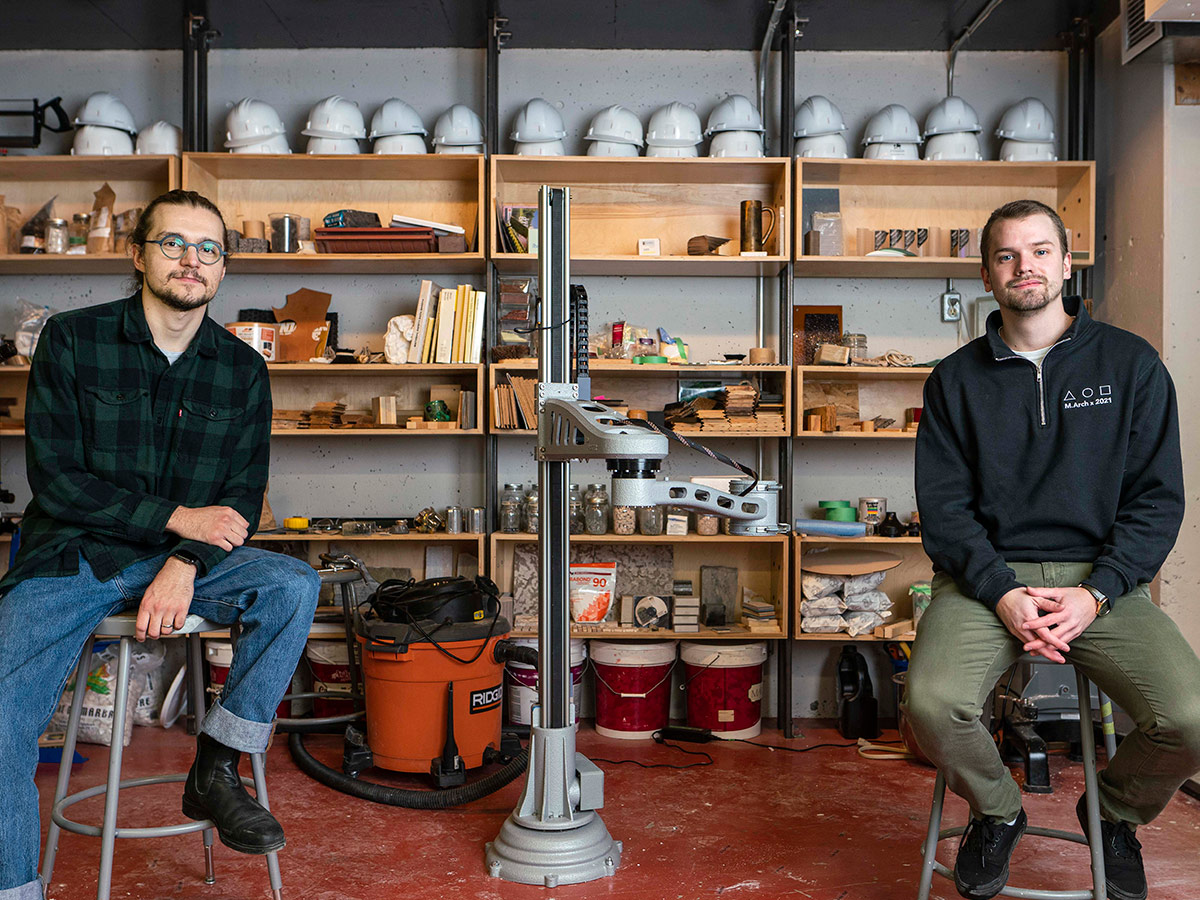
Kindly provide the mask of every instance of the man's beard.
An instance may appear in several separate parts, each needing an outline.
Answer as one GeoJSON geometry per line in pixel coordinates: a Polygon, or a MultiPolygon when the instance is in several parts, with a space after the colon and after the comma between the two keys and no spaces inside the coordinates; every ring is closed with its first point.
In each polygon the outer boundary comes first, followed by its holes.
{"type": "Polygon", "coordinates": [[[193,297],[184,292],[175,290],[171,283],[172,279],[168,279],[160,286],[150,288],[163,304],[174,310],[183,312],[190,311],[205,306],[211,301],[212,297],[208,290],[208,282],[204,282],[205,292],[199,297],[193,297]]]}
{"type": "MultiPolygon", "coordinates": [[[[1062,283],[1054,286],[1044,282],[1038,287],[1022,290],[1013,289],[1006,286],[1001,290],[995,291],[995,298],[1000,306],[1020,314],[1031,314],[1039,311],[1049,305],[1061,295],[1062,289],[1062,283]]],[[[1018,279],[1017,283],[1028,279],[1018,279]]]]}

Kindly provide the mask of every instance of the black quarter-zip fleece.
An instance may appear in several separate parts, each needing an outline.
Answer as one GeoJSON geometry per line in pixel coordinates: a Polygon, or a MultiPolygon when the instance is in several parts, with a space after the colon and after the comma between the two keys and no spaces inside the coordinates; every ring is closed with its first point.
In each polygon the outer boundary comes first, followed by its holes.
{"type": "Polygon", "coordinates": [[[1090,583],[1113,599],[1152,579],[1175,543],[1183,516],[1184,498],[1177,404],[1171,377],[1152,346],[1134,334],[1091,319],[1077,297],[1063,298],[1064,309],[1076,320],[1046,355],[1041,368],[1012,351],[997,333],[1002,323],[999,311],[988,317],[987,332],[943,360],[928,378],[916,444],[916,490],[924,547],[936,570],[948,573],[964,592],[994,607],[1002,595],[1021,586],[1008,562],[1072,561],[1094,563],[1090,583]]]}

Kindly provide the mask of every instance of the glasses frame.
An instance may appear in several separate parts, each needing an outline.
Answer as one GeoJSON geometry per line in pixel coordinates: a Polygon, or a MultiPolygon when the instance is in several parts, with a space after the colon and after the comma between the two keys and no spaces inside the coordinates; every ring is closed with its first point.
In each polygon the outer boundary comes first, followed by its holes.
{"type": "Polygon", "coordinates": [[[228,251],[222,247],[218,258],[211,261],[204,260],[200,254],[200,244],[211,243],[217,243],[208,240],[199,242],[188,242],[180,235],[168,235],[161,239],[155,240],[145,240],[142,244],[154,244],[158,245],[163,256],[168,259],[177,260],[185,257],[189,248],[195,248],[198,261],[203,265],[214,265],[228,256],[228,251]],[[163,245],[165,240],[176,239],[183,241],[183,251],[177,256],[170,256],[163,245]]]}

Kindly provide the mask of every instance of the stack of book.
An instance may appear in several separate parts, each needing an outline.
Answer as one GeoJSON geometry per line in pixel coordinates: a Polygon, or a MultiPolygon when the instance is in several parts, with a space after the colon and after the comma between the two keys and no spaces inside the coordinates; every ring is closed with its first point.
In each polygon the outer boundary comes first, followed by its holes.
{"type": "Polygon", "coordinates": [[[474,364],[481,362],[486,302],[486,292],[478,291],[467,285],[460,285],[453,289],[444,289],[432,281],[422,280],[416,313],[416,333],[410,349],[408,363],[474,364]]]}
{"type": "Polygon", "coordinates": [[[779,626],[774,606],[765,600],[747,599],[742,602],[742,615],[741,624],[746,627],[752,632],[765,631],[777,631],[779,626]]]}
{"type": "Polygon", "coordinates": [[[694,633],[700,630],[699,618],[700,606],[699,597],[691,596],[677,596],[673,598],[672,611],[672,627],[675,632],[694,633]]]}

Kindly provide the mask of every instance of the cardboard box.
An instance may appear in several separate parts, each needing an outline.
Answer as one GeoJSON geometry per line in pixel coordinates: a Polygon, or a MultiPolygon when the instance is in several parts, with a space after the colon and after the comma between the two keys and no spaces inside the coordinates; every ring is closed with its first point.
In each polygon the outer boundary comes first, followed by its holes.
{"type": "Polygon", "coordinates": [[[267,362],[274,362],[277,342],[277,326],[265,323],[251,322],[233,322],[225,324],[227,330],[259,352],[267,362]]]}

